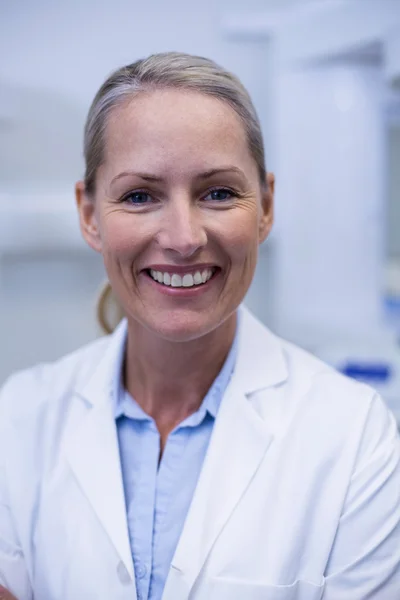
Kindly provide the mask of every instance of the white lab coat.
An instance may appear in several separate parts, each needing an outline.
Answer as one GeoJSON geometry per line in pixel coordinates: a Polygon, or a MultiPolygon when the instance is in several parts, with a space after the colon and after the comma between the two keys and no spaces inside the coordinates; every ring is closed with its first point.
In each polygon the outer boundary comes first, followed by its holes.
{"type": "MultiPolygon", "coordinates": [[[[394,418],[373,390],[340,375],[310,355],[275,336],[243,308],[236,370],[223,400],[194,497],[169,573],[162,600],[398,600],[400,596],[400,445],[394,418]]],[[[127,528],[116,431],[110,398],[113,368],[125,336],[125,323],[112,336],[103,338],[53,364],[39,366],[13,376],[3,388],[0,400],[0,583],[10,588],[19,600],[136,600],[135,582],[127,528]]]]}

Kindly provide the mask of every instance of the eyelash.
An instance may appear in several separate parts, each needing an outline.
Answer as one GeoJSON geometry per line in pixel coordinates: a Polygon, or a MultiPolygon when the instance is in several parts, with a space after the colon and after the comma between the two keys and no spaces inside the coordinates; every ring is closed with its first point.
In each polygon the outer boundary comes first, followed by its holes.
{"type": "MultiPolygon", "coordinates": [[[[209,190],[208,191],[205,197],[206,197],[214,192],[224,192],[228,193],[231,197],[221,200],[210,200],[218,203],[222,203],[227,202],[233,198],[239,197],[239,193],[235,192],[229,188],[223,187],[216,187],[209,190]]],[[[136,190],[135,192],[131,192],[122,197],[120,201],[122,203],[127,203],[133,206],[144,206],[148,204],[148,202],[138,203],[139,204],[133,203],[129,203],[128,200],[133,196],[139,194],[146,195],[151,198],[151,196],[148,191],[142,190],[136,190]]]]}

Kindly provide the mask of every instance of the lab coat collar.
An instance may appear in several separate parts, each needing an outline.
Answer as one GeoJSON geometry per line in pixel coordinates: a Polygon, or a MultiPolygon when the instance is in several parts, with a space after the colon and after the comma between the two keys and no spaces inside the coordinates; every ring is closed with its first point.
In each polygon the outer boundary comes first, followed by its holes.
{"type": "MultiPolygon", "coordinates": [[[[280,340],[261,323],[243,304],[239,307],[238,332],[238,347],[235,370],[235,381],[246,395],[261,389],[273,386],[286,380],[288,375],[287,365],[280,340]]],[[[121,371],[124,357],[127,333],[127,320],[123,319],[113,334],[109,338],[109,344],[100,360],[91,374],[77,386],[76,392],[92,405],[107,399],[111,396],[115,400],[121,376],[121,371]]]]}
{"type": "Polygon", "coordinates": [[[243,304],[240,308],[240,321],[238,351],[235,373],[235,381],[245,395],[249,395],[256,391],[278,385],[286,380],[288,376],[288,369],[281,341],[256,318],[243,304]]]}
{"type": "Polygon", "coordinates": [[[123,319],[119,324],[113,334],[108,337],[108,344],[98,363],[94,367],[91,373],[87,374],[78,382],[75,392],[91,405],[95,405],[103,401],[107,401],[111,398],[115,405],[116,396],[121,379],[126,343],[128,327],[126,319],[123,319]]]}
{"type": "MultiPolygon", "coordinates": [[[[267,424],[253,408],[250,399],[252,393],[261,389],[275,386],[287,379],[287,367],[281,344],[246,308],[240,307],[238,351],[235,369],[221,404],[207,455],[176,552],[162,600],[176,600],[178,590],[190,590],[212,547],[258,469],[273,438],[267,424]]],[[[77,385],[76,392],[90,407],[78,427],[73,428],[67,441],[67,456],[73,472],[87,498],[133,580],[134,570],[130,546],[114,409],[113,395],[116,383],[116,376],[120,377],[128,325],[124,319],[109,340],[91,375],[77,385]]]]}

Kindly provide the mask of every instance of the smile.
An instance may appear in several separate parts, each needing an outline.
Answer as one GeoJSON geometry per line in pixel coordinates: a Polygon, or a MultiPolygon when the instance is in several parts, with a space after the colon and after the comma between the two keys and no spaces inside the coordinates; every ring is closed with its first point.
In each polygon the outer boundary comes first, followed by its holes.
{"type": "Polygon", "coordinates": [[[177,288],[189,288],[202,285],[209,281],[216,271],[216,268],[208,268],[201,271],[197,271],[193,273],[181,274],[172,273],[157,271],[151,269],[147,271],[151,278],[155,281],[165,286],[177,288]]]}

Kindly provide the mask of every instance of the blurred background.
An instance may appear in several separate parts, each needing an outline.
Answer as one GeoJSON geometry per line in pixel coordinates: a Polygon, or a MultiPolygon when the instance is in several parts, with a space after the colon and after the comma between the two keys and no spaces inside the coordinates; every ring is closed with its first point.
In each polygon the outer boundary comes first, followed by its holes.
{"type": "Polygon", "coordinates": [[[276,226],[270,238],[261,248],[256,276],[245,302],[272,330],[313,352],[348,374],[378,387],[400,421],[400,0],[203,0],[197,4],[181,0],[115,0],[101,3],[91,0],[55,2],[51,0],[0,0],[0,384],[13,370],[54,359],[101,334],[95,319],[96,295],[105,277],[101,259],[81,242],[74,202],[73,185],[83,175],[82,132],[89,104],[104,79],[113,69],[154,52],[176,50],[208,56],[237,74],[249,90],[260,117],[265,140],[268,169],[277,173],[276,226]]]}

